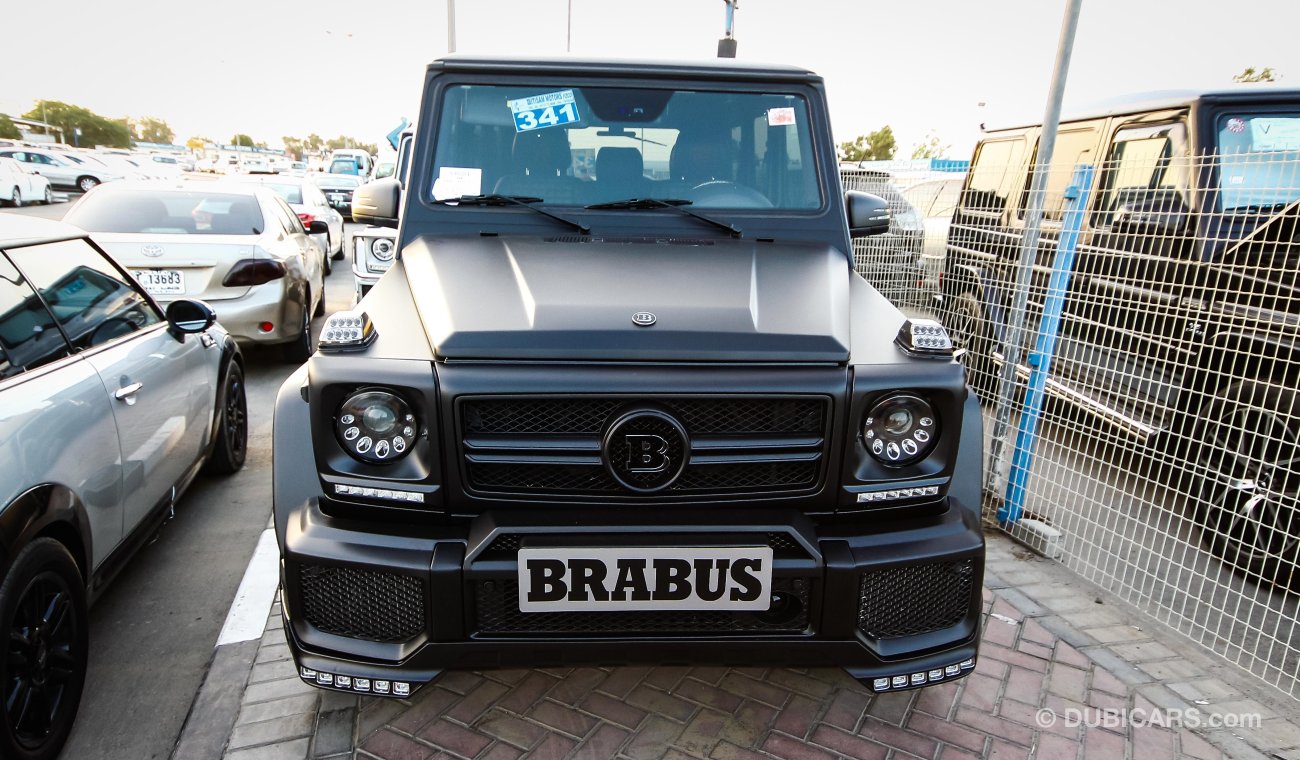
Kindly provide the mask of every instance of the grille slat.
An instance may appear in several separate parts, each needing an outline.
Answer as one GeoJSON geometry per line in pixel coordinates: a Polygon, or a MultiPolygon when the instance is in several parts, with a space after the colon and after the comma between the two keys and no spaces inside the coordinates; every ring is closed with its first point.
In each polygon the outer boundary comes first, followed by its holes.
{"type": "Polygon", "coordinates": [[[966,617],[970,608],[975,576],[975,560],[967,559],[958,561],[887,568],[864,573],[861,579],[858,627],[867,636],[878,639],[903,637],[951,628],[966,617]]]}
{"type": "Polygon", "coordinates": [[[518,584],[513,581],[480,581],[475,584],[476,619],[479,636],[532,634],[585,636],[654,634],[659,635],[798,633],[807,629],[811,580],[774,577],[772,590],[796,596],[800,605],[799,612],[790,619],[776,621],[764,620],[762,613],[710,611],[660,611],[523,613],[518,608],[518,584]]]}
{"type": "Polygon", "coordinates": [[[304,618],[312,626],[326,633],[379,642],[392,643],[408,640],[425,629],[424,587],[420,579],[391,573],[347,567],[303,565],[298,569],[304,618]]]}
{"type": "Polygon", "coordinates": [[[822,470],[828,401],[820,397],[788,397],[542,398],[463,398],[458,406],[467,484],[473,490],[498,493],[589,494],[628,494],[600,463],[593,463],[585,452],[599,449],[601,436],[609,425],[629,408],[649,406],[662,409],[679,421],[692,439],[700,439],[700,462],[689,461],[679,480],[656,496],[702,493],[749,493],[807,491],[817,487],[822,470]],[[552,461],[539,461],[550,454],[552,461]]]}

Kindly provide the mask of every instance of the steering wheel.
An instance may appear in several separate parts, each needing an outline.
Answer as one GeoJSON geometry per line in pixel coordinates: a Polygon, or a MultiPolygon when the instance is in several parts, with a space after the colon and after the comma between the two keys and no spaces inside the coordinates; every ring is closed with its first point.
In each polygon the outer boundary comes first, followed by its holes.
{"type": "Polygon", "coordinates": [[[89,338],[89,346],[97,346],[137,330],[138,326],[127,317],[110,317],[98,325],[92,332],[89,338]]]}
{"type": "Polygon", "coordinates": [[[760,208],[772,208],[773,204],[764,194],[749,186],[723,180],[713,180],[696,185],[691,189],[689,197],[699,207],[760,208]]]}

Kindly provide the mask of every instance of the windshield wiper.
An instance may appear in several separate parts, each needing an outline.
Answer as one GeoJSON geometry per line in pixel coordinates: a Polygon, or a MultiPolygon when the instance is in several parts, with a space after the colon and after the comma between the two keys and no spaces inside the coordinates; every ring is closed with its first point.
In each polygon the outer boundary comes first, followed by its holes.
{"type": "Polygon", "coordinates": [[[734,237],[740,237],[742,233],[740,229],[729,223],[700,214],[684,207],[694,202],[684,199],[631,198],[631,199],[586,205],[585,209],[596,210],[635,210],[668,208],[727,231],[734,237]]]}
{"type": "Polygon", "coordinates": [[[1283,210],[1296,201],[1290,201],[1288,202],[1281,202],[1274,204],[1249,204],[1236,206],[1225,209],[1225,212],[1266,213],[1275,213],[1283,210]]]}
{"type": "Polygon", "coordinates": [[[435,200],[434,204],[447,205],[488,206],[497,206],[518,205],[563,223],[578,230],[582,234],[590,234],[590,228],[583,224],[531,205],[543,202],[543,198],[532,196],[519,196],[495,194],[482,194],[480,195],[465,195],[457,197],[435,200]]]}

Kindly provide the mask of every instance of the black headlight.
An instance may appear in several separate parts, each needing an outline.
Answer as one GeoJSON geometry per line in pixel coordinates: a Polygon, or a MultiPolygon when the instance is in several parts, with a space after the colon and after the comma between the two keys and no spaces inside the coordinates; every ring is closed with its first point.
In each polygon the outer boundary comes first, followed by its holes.
{"type": "Polygon", "coordinates": [[[904,466],[920,461],[930,453],[938,440],[939,430],[938,417],[929,403],[915,394],[893,394],[874,404],[863,423],[863,441],[873,458],[886,465],[893,466],[904,466]]]}
{"type": "Polygon", "coordinates": [[[350,455],[361,461],[373,464],[382,464],[397,461],[406,455],[412,447],[419,430],[419,423],[410,407],[398,396],[388,391],[376,390],[364,390],[351,394],[339,408],[336,418],[336,433],[341,444],[350,455]]]}

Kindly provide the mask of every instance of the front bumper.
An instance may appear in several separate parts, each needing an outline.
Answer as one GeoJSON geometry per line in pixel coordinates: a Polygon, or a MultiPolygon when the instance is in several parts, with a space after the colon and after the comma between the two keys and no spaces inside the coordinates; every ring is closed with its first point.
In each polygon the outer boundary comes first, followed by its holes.
{"type": "Polygon", "coordinates": [[[403,697],[447,669],[704,662],[713,664],[841,667],[876,692],[912,688],[962,677],[973,667],[978,643],[984,544],[975,511],[954,505],[940,516],[882,529],[818,524],[795,511],[776,509],[747,511],[743,525],[683,512],[646,515],[634,523],[611,523],[609,513],[568,511],[558,520],[523,511],[485,513],[464,526],[384,526],[332,518],[313,499],[290,511],[282,539],[282,581],[286,637],[302,677],[315,686],[403,697]],[[512,600],[518,570],[514,554],[520,546],[608,546],[761,545],[774,546],[773,596],[782,613],[625,613],[611,612],[523,614],[512,600]]]}

